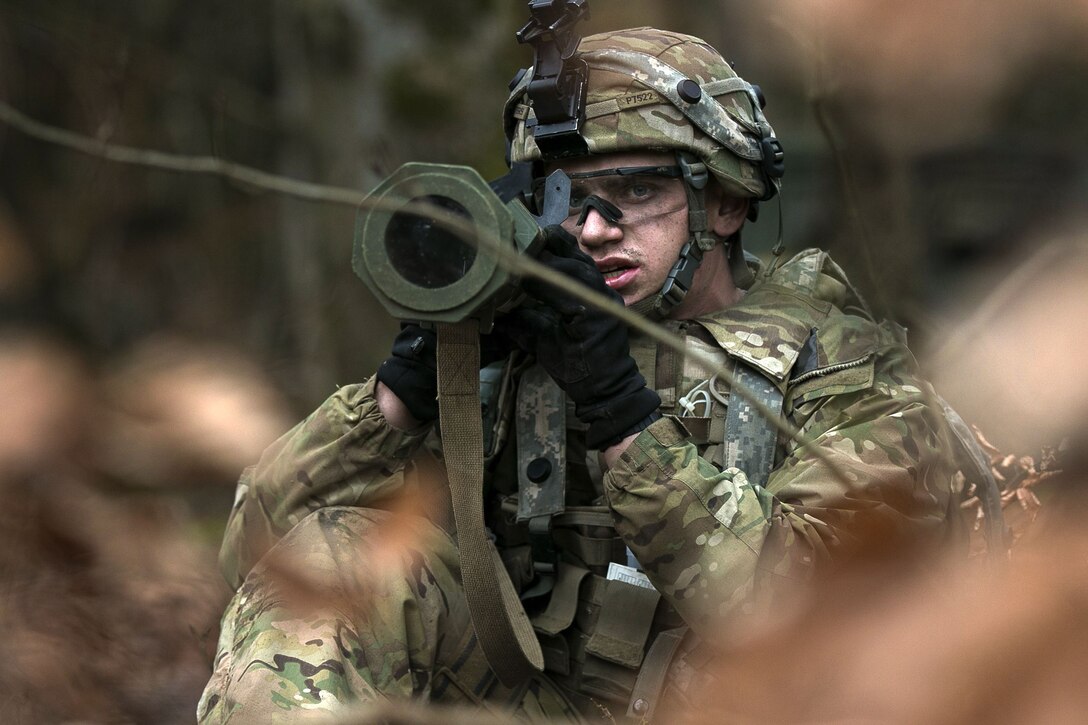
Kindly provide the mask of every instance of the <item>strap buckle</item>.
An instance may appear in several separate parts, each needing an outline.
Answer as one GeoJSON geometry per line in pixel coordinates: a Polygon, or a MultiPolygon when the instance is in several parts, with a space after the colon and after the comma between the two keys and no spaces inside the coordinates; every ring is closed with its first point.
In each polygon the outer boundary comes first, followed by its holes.
{"type": "Polygon", "coordinates": [[[781,178],[784,174],[785,170],[784,165],[784,150],[780,141],[775,136],[768,136],[760,139],[760,146],[762,154],[761,165],[764,172],[767,176],[773,179],[781,178]]]}
{"type": "Polygon", "coordinates": [[[679,259],[670,271],[660,293],[662,298],[670,308],[681,303],[692,286],[695,273],[702,259],[703,254],[702,250],[694,240],[689,240],[681,250],[679,259]]]}

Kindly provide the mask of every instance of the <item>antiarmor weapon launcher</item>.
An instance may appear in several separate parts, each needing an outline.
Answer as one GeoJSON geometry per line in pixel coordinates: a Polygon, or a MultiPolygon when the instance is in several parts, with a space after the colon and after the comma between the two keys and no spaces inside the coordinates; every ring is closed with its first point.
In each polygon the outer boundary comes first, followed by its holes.
{"type": "Polygon", "coordinates": [[[521,300],[516,278],[503,268],[487,243],[477,243],[482,238],[511,246],[517,253],[534,255],[542,245],[541,227],[562,222],[569,207],[570,179],[560,170],[547,177],[543,214],[533,215],[518,198],[505,203],[476,171],[466,166],[407,163],[368,194],[357,216],[352,259],[353,269],[392,316],[402,320],[432,323],[479,319],[482,333],[490,330],[495,314],[516,306],[521,300]],[[442,217],[464,220],[476,233],[467,235],[442,221],[442,217]]]}
{"type": "MultiPolygon", "coordinates": [[[[488,184],[471,167],[408,163],[378,185],[365,200],[357,216],[352,261],[353,269],[392,316],[404,320],[431,323],[454,323],[471,317],[480,321],[481,332],[489,331],[495,315],[521,303],[516,278],[503,268],[487,246],[474,244],[469,237],[489,239],[512,245],[520,254],[535,254],[541,243],[541,227],[562,222],[569,213],[570,180],[559,170],[546,179],[543,207],[531,213],[525,204],[534,177],[531,163],[515,164],[507,175],[488,184]],[[477,234],[465,236],[441,220],[452,216],[468,222],[477,234]]],[[[534,63],[527,89],[536,115],[534,138],[548,159],[587,153],[580,131],[584,123],[587,65],[573,56],[581,39],[574,27],[589,14],[587,0],[529,0],[530,21],[516,33],[518,41],[533,46],[534,63]]]]}

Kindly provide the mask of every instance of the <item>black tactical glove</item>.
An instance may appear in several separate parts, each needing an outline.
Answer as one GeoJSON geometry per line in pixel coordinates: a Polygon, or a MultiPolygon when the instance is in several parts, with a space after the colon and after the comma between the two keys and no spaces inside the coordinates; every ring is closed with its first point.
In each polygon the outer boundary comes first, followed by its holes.
{"type": "Polygon", "coordinates": [[[392,346],[391,356],[382,363],[377,372],[377,379],[389,388],[404,404],[413,417],[424,422],[436,420],[439,414],[437,395],[437,336],[435,331],[426,329],[414,324],[408,323],[403,325],[392,346]]]}
{"type": "MultiPolygon", "coordinates": [[[[533,355],[555,381],[575,401],[577,418],[588,425],[587,447],[602,450],[643,429],[658,418],[659,396],[648,388],[630,353],[627,327],[612,315],[584,305],[574,297],[534,278],[526,278],[521,286],[531,299],[498,321],[495,327],[520,347],[533,355]]],[[[601,293],[623,303],[620,295],[608,287],[593,261],[579,249],[575,238],[558,225],[545,228],[546,245],[537,261],[601,293]]]]}
{"type": "MultiPolygon", "coordinates": [[[[422,422],[431,422],[439,417],[437,394],[437,335],[435,330],[423,328],[413,323],[404,323],[392,346],[391,356],[382,363],[377,372],[377,379],[389,388],[404,404],[413,417],[422,422]]],[[[513,350],[510,341],[499,333],[481,336],[481,367],[503,359],[513,350]]]]}

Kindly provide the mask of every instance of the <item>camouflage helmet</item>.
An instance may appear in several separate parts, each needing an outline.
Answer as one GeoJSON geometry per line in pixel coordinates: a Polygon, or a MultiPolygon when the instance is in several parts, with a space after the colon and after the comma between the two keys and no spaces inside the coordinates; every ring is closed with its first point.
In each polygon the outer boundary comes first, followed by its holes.
{"type": "MultiPolygon", "coordinates": [[[[704,40],[688,35],[644,27],[586,36],[578,45],[577,56],[589,66],[584,126],[581,133],[590,154],[654,150],[690,152],[703,161],[729,195],[767,200],[779,189],[781,172],[781,148],[762,112],[758,89],[738,77],[726,60],[704,40]]],[[[533,73],[525,73],[514,87],[503,111],[511,162],[542,160],[542,155],[533,137],[535,117],[526,88],[533,73]]]]}

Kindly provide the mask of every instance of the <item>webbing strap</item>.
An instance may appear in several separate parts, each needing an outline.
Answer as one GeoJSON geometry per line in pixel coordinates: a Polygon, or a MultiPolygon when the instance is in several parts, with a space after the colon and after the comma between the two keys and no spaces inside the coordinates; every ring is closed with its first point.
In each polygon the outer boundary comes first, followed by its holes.
{"type": "Polygon", "coordinates": [[[580,586],[583,579],[589,574],[589,570],[564,562],[558,562],[557,583],[545,610],[536,616],[533,621],[536,629],[548,635],[556,635],[571,626],[578,610],[580,586]]]}
{"type": "Polygon", "coordinates": [[[636,718],[644,722],[651,722],[665,684],[666,675],[678,648],[688,629],[684,627],[676,629],[663,631],[656,637],[645,657],[631,694],[627,715],[631,718],[636,718]]]}
{"type": "Polygon", "coordinates": [[[741,387],[773,411],[782,411],[783,396],[773,382],[738,359],[733,370],[735,383],[730,392],[727,410],[725,437],[725,466],[738,468],[745,473],[750,483],[761,487],[766,485],[774,465],[778,429],[769,421],[746,399],[739,394],[737,386],[741,387]]]}
{"type": "Polygon", "coordinates": [[[480,411],[479,364],[479,330],[475,321],[438,325],[438,388],[443,449],[450,486],[464,589],[473,624],[486,658],[500,681],[507,687],[514,687],[543,669],[543,654],[530,622],[493,544],[486,534],[483,506],[483,441],[480,411]]]}

